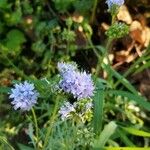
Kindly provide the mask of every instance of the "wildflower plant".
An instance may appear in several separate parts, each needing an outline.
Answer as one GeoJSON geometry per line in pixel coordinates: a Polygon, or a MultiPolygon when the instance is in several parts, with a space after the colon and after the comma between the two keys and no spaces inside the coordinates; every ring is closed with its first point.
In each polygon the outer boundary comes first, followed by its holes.
{"type": "MultiPolygon", "coordinates": [[[[0,84],[4,84],[5,87],[0,87],[0,131],[2,131],[0,135],[0,149],[5,149],[10,148],[11,150],[18,149],[22,150],[26,149],[37,150],[73,150],[112,149],[121,149],[120,147],[125,146],[122,149],[128,149],[129,146],[131,150],[137,149],[134,147],[149,146],[149,140],[150,134],[144,130],[150,131],[148,125],[150,118],[148,114],[150,110],[150,104],[147,99],[142,97],[139,91],[126,78],[130,75],[135,74],[148,67],[150,61],[148,48],[141,55],[143,56],[133,55],[137,59],[123,75],[115,70],[113,65],[116,60],[112,60],[109,54],[113,55],[117,54],[117,61],[124,58],[118,56],[118,49],[125,45],[126,42],[120,44],[122,39],[119,39],[119,45],[117,48],[117,53],[113,53],[113,44],[117,45],[118,39],[126,36],[129,32],[129,27],[124,23],[118,21],[116,17],[120,7],[126,2],[123,0],[105,0],[111,17],[111,23],[109,28],[106,32],[107,36],[103,36],[105,42],[99,45],[99,39],[95,41],[95,37],[93,27],[98,27],[98,37],[103,33],[99,27],[99,21],[97,17],[99,4],[102,5],[96,0],[68,0],[37,1],[30,2],[26,0],[18,1],[15,3],[4,0],[0,5],[1,11],[3,18],[0,24],[0,40],[2,39],[0,46],[0,55],[2,64],[11,67],[4,71],[3,75],[5,80],[1,80],[2,77],[0,72],[0,84]],[[89,72],[79,68],[76,62],[83,63],[88,63],[89,72]],[[30,57],[22,56],[28,47],[32,52],[30,57]],[[19,79],[13,87],[8,88],[12,79],[19,79]],[[10,104],[8,104],[5,98],[1,93],[7,93],[10,104]],[[17,142],[11,143],[20,137],[21,144],[17,142]],[[8,111],[5,121],[1,121],[4,117],[2,117],[8,111]],[[80,12],[76,11],[86,5],[80,12]],[[5,137],[9,138],[11,145],[7,141],[5,137]],[[5,34],[4,29],[8,32],[4,40],[5,34]],[[24,142],[24,136],[29,138],[24,142]],[[21,55],[18,60],[15,56],[21,55]],[[14,109],[9,109],[12,104],[14,109]],[[78,59],[79,54],[82,60],[78,59]],[[140,135],[140,142],[137,141],[140,135]],[[22,42],[17,42],[20,38],[22,42]],[[21,83],[20,80],[26,80],[21,83]],[[22,111],[13,111],[19,109],[22,111]],[[24,70],[20,70],[21,66],[24,70]],[[14,119],[14,114],[17,115],[14,119]]],[[[133,47],[136,54],[135,49],[143,47],[138,43],[134,48],[134,40],[130,48],[130,41],[127,46],[130,52],[133,47]]],[[[117,68],[123,61],[117,64],[117,68]]],[[[124,48],[121,54],[124,53],[124,48]]]]}

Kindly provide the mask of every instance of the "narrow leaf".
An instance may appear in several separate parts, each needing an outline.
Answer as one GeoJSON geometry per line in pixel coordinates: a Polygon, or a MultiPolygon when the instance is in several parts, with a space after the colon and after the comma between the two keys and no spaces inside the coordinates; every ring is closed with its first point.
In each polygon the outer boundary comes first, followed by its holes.
{"type": "Polygon", "coordinates": [[[123,130],[133,135],[145,137],[150,137],[150,133],[140,130],[134,128],[128,127],[121,127],[123,130]]]}
{"type": "Polygon", "coordinates": [[[117,127],[116,123],[113,121],[110,122],[110,123],[105,126],[103,131],[101,133],[99,137],[95,142],[95,146],[94,144],[95,149],[101,148],[105,146],[106,143],[111,136],[115,131],[117,127]]]}
{"type": "Polygon", "coordinates": [[[126,145],[127,146],[135,147],[133,146],[135,146],[132,142],[126,135],[122,130],[118,129],[117,128],[117,133],[118,133],[121,139],[126,145]]]}
{"type": "Polygon", "coordinates": [[[97,80],[97,90],[93,99],[94,101],[94,117],[93,121],[94,127],[94,131],[96,135],[99,135],[102,129],[103,112],[104,102],[104,94],[105,96],[104,91],[102,88],[103,87],[101,81],[99,80],[97,80]]]}

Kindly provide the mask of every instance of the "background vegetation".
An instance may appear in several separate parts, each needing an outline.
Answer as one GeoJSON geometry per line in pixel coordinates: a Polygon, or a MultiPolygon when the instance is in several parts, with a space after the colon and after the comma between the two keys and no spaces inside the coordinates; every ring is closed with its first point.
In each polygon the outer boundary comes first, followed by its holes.
{"type": "Polygon", "coordinates": [[[26,0],[1,0],[0,3],[0,96],[0,149],[15,149],[26,150],[39,149],[46,149],[50,150],[61,149],[67,150],[78,149],[76,150],[85,149],[101,148],[110,149],[122,147],[137,149],[134,147],[143,147],[143,149],[150,147],[150,104],[149,100],[150,96],[149,92],[150,88],[150,72],[149,68],[150,64],[150,49],[149,45],[150,41],[150,2],[147,0],[126,0],[125,5],[121,7],[115,19],[111,16],[105,1],[91,0],[36,0],[32,1],[26,0]],[[93,98],[94,104],[93,119],[88,122],[89,115],[87,115],[87,120],[83,123],[72,123],[72,121],[62,121],[56,114],[57,108],[55,108],[56,100],[59,99],[59,107],[66,98],[62,93],[57,95],[54,86],[58,81],[58,77],[57,62],[61,61],[68,62],[75,61],[81,70],[85,70],[93,75],[96,88],[95,94],[93,98]],[[7,94],[13,84],[25,80],[32,81],[40,92],[41,96],[34,110],[37,118],[39,137],[36,134],[35,120],[33,111],[26,112],[16,111],[12,108],[7,94]],[[115,28],[121,22],[121,28],[115,28]],[[46,134],[50,129],[50,134],[46,136],[46,134]]]}

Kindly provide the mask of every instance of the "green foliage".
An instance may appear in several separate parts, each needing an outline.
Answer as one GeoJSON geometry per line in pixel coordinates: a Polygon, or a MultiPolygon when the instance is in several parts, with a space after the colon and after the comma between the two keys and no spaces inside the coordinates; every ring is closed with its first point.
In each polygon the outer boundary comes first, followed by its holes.
{"type": "Polygon", "coordinates": [[[72,4],[75,0],[62,0],[64,1],[60,0],[53,0],[54,3],[56,8],[58,11],[63,13],[67,11],[71,6],[72,4]]]}
{"type": "Polygon", "coordinates": [[[91,9],[93,5],[93,1],[89,0],[77,0],[74,2],[74,6],[76,11],[81,13],[82,14],[87,14],[91,9]]]}
{"type": "Polygon", "coordinates": [[[148,150],[150,133],[149,122],[150,102],[137,90],[136,85],[129,80],[131,75],[139,73],[149,68],[150,64],[150,47],[144,50],[144,54],[129,65],[124,74],[117,71],[112,67],[108,57],[108,51],[113,42],[129,34],[129,27],[125,23],[121,23],[116,20],[116,16],[118,12],[118,7],[114,5],[109,11],[112,18],[112,23],[106,33],[108,39],[104,39],[100,41],[99,36],[95,41],[95,37],[99,34],[103,38],[104,36],[99,27],[99,21],[97,15],[101,14],[103,9],[99,8],[101,2],[97,4],[95,0],[56,0],[48,1],[36,0],[31,2],[30,0],[0,0],[0,13],[1,17],[0,24],[0,107],[0,149],[12,150],[16,149],[25,150],[85,150],[97,149],[116,150],[137,150],[139,149],[148,150]],[[91,72],[94,80],[95,87],[94,96],[86,99],[78,100],[70,95],[63,92],[58,85],[60,81],[60,76],[58,75],[57,64],[60,61],[74,61],[78,62],[79,66],[88,72],[91,72]],[[34,84],[37,90],[40,94],[40,98],[32,111],[25,112],[13,110],[11,103],[8,97],[13,83],[19,83],[25,79],[34,84]],[[65,101],[69,101],[72,105],[76,101],[76,111],[72,113],[70,119],[62,121],[58,112],[60,108],[65,101]],[[88,102],[93,102],[92,108],[88,109],[85,107],[88,102]],[[93,4],[96,5],[95,12],[93,12],[93,4]],[[106,78],[102,79],[101,76],[106,74],[106,78]],[[94,30],[96,25],[98,28],[98,32],[94,30]],[[104,63],[104,59],[108,59],[108,63],[104,63]],[[104,41],[109,41],[105,46],[104,41]],[[93,18],[94,22],[90,23],[93,18]],[[95,13],[95,16],[90,15],[95,13]]]}
{"type": "Polygon", "coordinates": [[[60,13],[64,13],[69,11],[70,10],[74,8],[76,11],[82,14],[86,14],[90,12],[88,11],[90,11],[93,4],[93,1],[89,0],[53,0],[55,7],[60,13]]]}
{"type": "Polygon", "coordinates": [[[20,53],[22,44],[26,41],[25,37],[23,33],[21,31],[17,30],[14,29],[14,30],[9,31],[6,36],[6,38],[4,42],[4,44],[10,51],[11,52],[17,54],[19,54],[20,53]]]}

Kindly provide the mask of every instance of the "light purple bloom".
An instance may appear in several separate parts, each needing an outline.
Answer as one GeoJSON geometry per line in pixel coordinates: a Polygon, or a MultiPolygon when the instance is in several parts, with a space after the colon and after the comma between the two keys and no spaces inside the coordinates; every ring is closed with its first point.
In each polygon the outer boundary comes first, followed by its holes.
{"type": "MultiPolygon", "coordinates": [[[[87,98],[91,98],[89,97],[93,96],[94,89],[94,85],[92,79],[91,80],[91,75],[86,73],[87,72],[80,72],[76,70],[75,72],[75,70],[71,71],[69,70],[68,72],[68,70],[62,73],[64,74],[60,75],[62,76],[62,80],[60,82],[60,88],[62,88],[65,92],[73,94],[74,98],[80,99],[87,98]]],[[[66,64],[65,64],[66,66],[68,65],[66,64]]]]}
{"type": "Polygon", "coordinates": [[[71,103],[67,102],[65,102],[63,106],[62,106],[58,112],[60,115],[62,120],[64,120],[70,117],[71,116],[71,112],[75,112],[75,108],[74,107],[71,103]]]}
{"type": "Polygon", "coordinates": [[[9,98],[13,99],[11,103],[12,105],[13,103],[14,107],[15,110],[20,108],[20,109],[24,111],[29,110],[37,103],[37,101],[39,94],[35,89],[34,84],[31,84],[26,81],[24,83],[16,84],[15,83],[14,88],[11,89],[11,92],[9,98]]]}
{"type": "Polygon", "coordinates": [[[117,5],[120,6],[124,4],[124,0],[107,0],[106,3],[107,3],[109,10],[113,5],[117,5]]]}

